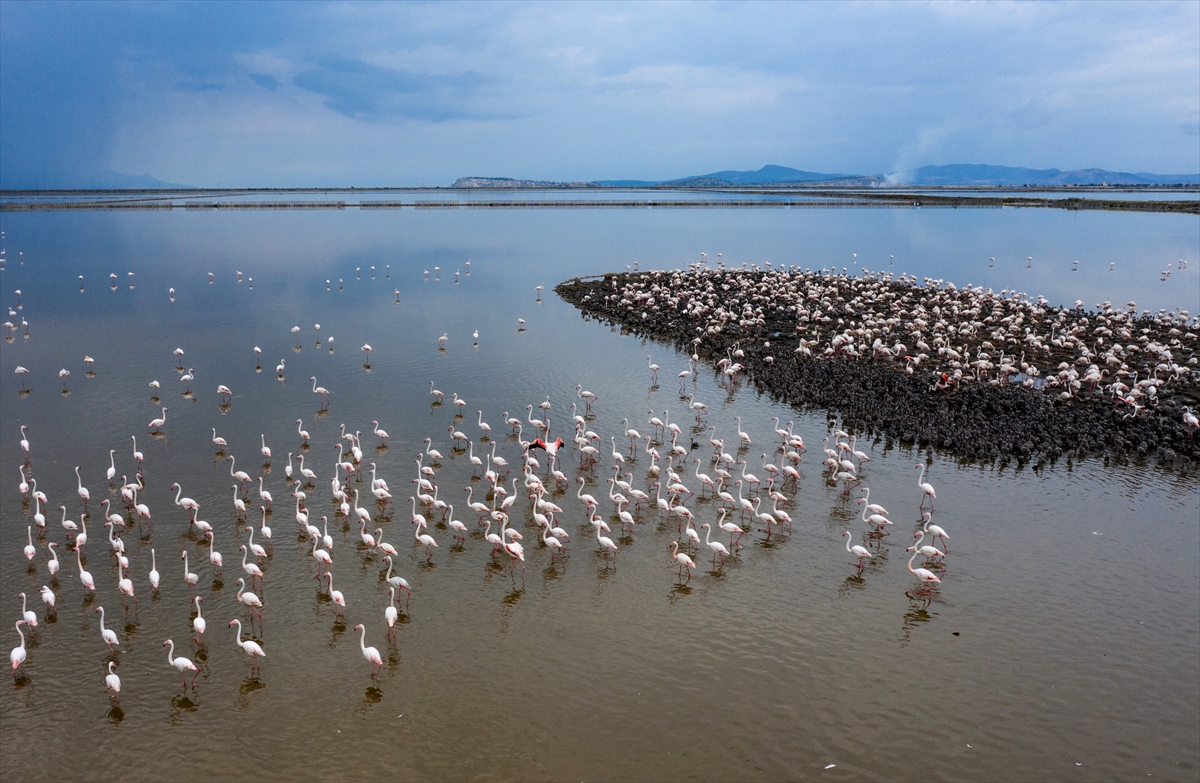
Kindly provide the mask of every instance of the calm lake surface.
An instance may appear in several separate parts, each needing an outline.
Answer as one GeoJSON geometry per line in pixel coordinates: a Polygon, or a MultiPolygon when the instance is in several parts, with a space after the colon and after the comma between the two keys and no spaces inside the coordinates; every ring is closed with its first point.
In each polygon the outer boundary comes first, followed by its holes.
{"type": "MultiPolygon", "coordinates": [[[[1061,461],[1041,473],[960,462],[939,453],[859,440],[871,501],[889,508],[893,535],[869,542],[860,507],[822,476],[820,444],[835,429],[824,413],[777,406],[748,384],[727,389],[704,364],[685,384],[709,409],[701,423],[685,413],[676,377],[687,357],[584,318],[551,292],[564,278],[616,270],[684,267],[701,259],[892,271],[1044,295],[1056,304],[1137,301],[1139,308],[1200,309],[1200,223],[1195,216],[1019,210],[454,210],[3,214],[3,305],[17,310],[14,340],[0,344],[0,573],[5,649],[16,647],[21,591],[40,622],[27,636],[26,674],[0,684],[0,776],[7,780],[393,779],[1197,780],[1200,763],[1200,480],[1153,465],[1061,461]],[[622,418],[644,434],[666,408],[710,474],[709,426],[732,450],[740,419],[753,444],[738,456],[763,477],[761,454],[779,461],[772,417],[792,421],[809,448],[787,505],[795,529],[746,535],[737,556],[718,568],[701,542],[690,582],[681,586],[668,544],[683,539],[676,522],[643,507],[634,532],[622,534],[608,493],[613,436],[636,488],[647,490],[648,455],[630,456],[622,418]],[[563,449],[561,471],[585,478],[618,547],[615,564],[603,557],[572,482],[552,494],[570,540],[564,565],[542,545],[522,486],[510,522],[525,538],[525,577],[486,542],[467,503],[489,489],[447,428],[465,432],[477,457],[494,452],[519,470],[521,448],[501,414],[523,418],[549,395],[551,432],[569,440],[576,383],[599,395],[586,426],[603,437],[600,463],[581,470],[578,451],[563,449]],[[386,637],[386,565],[336,513],[330,485],[342,426],[362,433],[363,464],[374,461],[396,502],[380,511],[367,478],[352,478],[413,590],[393,642],[386,637]],[[262,670],[255,676],[227,621],[248,616],[236,599],[244,534],[225,454],[273,494],[271,556],[264,562],[262,670]],[[130,437],[136,435],[152,523],[123,533],[138,605],[124,607],[99,501],[125,508],[104,477],[114,448],[117,479],[137,472],[130,437]],[[919,520],[916,462],[937,490],[935,522],[950,534],[944,577],[930,599],[913,598],[906,549],[919,520]],[[425,438],[442,454],[435,485],[471,533],[461,546],[429,510],[432,557],[414,545],[409,498],[425,438]],[[292,451],[318,476],[306,492],[310,522],[329,516],[335,588],[345,595],[344,621],[321,585],[283,473],[292,451]],[[80,520],[75,465],[91,495],[85,566],[96,579],[94,598],[84,590],[58,507],[80,520]],[[18,491],[22,423],[31,444],[27,472],[49,499],[32,566],[21,553],[36,508],[18,491]],[[170,488],[175,481],[199,504],[224,560],[221,576],[170,488]],[[203,665],[194,689],[183,687],[162,643],[203,665]],[[378,683],[359,650],[358,622],[384,659],[378,683]],[[860,573],[845,550],[845,530],[874,554],[860,573]],[[193,593],[209,623],[202,646],[192,641],[193,593]],[[103,683],[111,659],[123,684],[118,708],[103,683]],[[113,655],[101,639],[99,605],[121,642],[113,655]],[[39,586],[55,590],[58,615],[48,622],[39,586]],[[45,543],[57,542],[62,568],[52,582],[45,543]],[[150,591],[151,547],[163,580],[157,596],[150,591]],[[200,580],[192,592],[183,579],[182,551],[200,580]],[[332,393],[325,409],[312,391],[311,375],[332,393]],[[160,438],[147,434],[163,405],[169,408],[160,438]],[[653,386],[646,355],[663,368],[653,386]],[[370,421],[392,434],[384,449],[370,421]],[[447,396],[431,406],[430,381],[447,396]],[[459,420],[451,393],[468,401],[459,420]],[[295,419],[311,436],[303,450],[295,419]],[[274,453],[265,466],[259,435],[274,453]]],[[[716,523],[716,502],[690,499],[698,523],[716,523]]],[[[261,515],[257,483],[244,496],[256,532],[261,515]]],[[[699,490],[690,460],[684,483],[699,490]]]]}

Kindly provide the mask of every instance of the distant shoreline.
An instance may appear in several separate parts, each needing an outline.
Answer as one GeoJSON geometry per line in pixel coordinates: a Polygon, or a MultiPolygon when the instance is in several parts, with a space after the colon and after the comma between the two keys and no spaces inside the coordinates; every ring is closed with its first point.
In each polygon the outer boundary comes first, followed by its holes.
{"type": "Polygon", "coordinates": [[[948,186],[903,189],[736,187],[707,188],[621,187],[537,188],[268,188],[88,190],[0,190],[0,212],[102,210],[193,210],[456,209],[589,209],[617,208],[748,209],[776,208],[1030,208],[1200,214],[1200,189],[1195,186],[1151,186],[982,187],[948,186]],[[253,195],[350,194],[422,193],[426,194],[480,193],[481,189],[490,192],[527,192],[572,190],[654,194],[652,198],[534,199],[510,199],[498,198],[455,200],[302,201],[298,200],[242,201],[205,201],[201,200],[253,195]],[[1141,200],[1087,197],[1057,198],[1023,195],[1032,192],[1103,193],[1110,196],[1122,193],[1197,193],[1197,200],[1141,200]],[[670,192],[712,195],[702,199],[671,199],[670,192]],[[733,196],[759,195],[776,197],[769,199],[721,198],[722,194],[733,196]]]}
{"type": "Polygon", "coordinates": [[[1105,185],[1031,185],[1015,186],[975,185],[883,186],[867,188],[850,186],[844,187],[806,183],[759,185],[700,186],[659,185],[641,186],[562,183],[532,186],[522,185],[460,186],[304,187],[158,188],[82,189],[0,189],[0,197],[88,195],[93,194],[182,196],[287,193],[460,192],[479,192],[485,190],[533,192],[575,190],[587,192],[606,191],[614,192],[637,191],[653,192],[676,191],[682,192],[775,193],[831,193],[839,196],[873,194],[896,196],[907,193],[970,192],[979,191],[1000,194],[1018,194],[1034,192],[1076,192],[1133,193],[1162,192],[1166,193],[1195,192],[1200,196],[1200,186],[1191,184],[1105,185]]]}

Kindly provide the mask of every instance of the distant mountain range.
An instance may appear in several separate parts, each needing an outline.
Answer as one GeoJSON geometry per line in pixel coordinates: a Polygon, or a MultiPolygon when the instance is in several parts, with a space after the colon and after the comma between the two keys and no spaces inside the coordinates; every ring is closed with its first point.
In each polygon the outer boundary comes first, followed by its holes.
{"type": "Polygon", "coordinates": [[[1200,174],[1161,175],[1149,173],[1114,172],[1097,168],[1063,171],[1054,168],[1045,170],[977,164],[954,164],[939,166],[928,166],[887,175],[888,184],[903,185],[954,186],[1043,186],[1084,185],[1149,185],[1200,184],[1200,174]]]}
{"type": "Polygon", "coordinates": [[[148,174],[132,175],[110,170],[95,170],[91,171],[47,172],[9,171],[0,176],[0,188],[9,189],[139,190],[172,189],[185,189],[193,186],[166,182],[148,174]]]}
{"type": "Polygon", "coordinates": [[[939,166],[929,166],[881,175],[861,175],[818,173],[769,164],[756,171],[728,170],[670,180],[603,180],[591,182],[547,182],[481,177],[460,178],[453,187],[509,188],[518,187],[715,187],[761,186],[814,187],[908,187],[916,186],[1005,187],[1095,185],[1200,185],[1200,174],[1161,175],[1157,174],[1117,172],[1094,168],[1068,171],[973,164],[954,164],[939,166]]]}

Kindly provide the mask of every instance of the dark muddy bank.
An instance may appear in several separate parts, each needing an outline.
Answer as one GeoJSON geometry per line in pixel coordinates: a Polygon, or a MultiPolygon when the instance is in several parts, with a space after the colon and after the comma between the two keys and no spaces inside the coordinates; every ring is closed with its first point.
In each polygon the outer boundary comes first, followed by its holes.
{"type": "Polygon", "coordinates": [[[695,268],[689,273],[646,272],[573,279],[556,286],[556,293],[589,315],[707,360],[724,383],[738,384],[743,376],[772,398],[799,408],[818,408],[840,417],[844,427],[923,447],[934,446],[973,460],[1043,464],[1061,457],[1146,458],[1184,466],[1200,458],[1200,435],[1185,423],[1183,408],[1197,401],[1194,324],[1178,314],[1166,319],[1134,310],[1099,312],[1050,308],[1032,300],[1011,299],[988,292],[879,278],[853,278],[787,270],[712,270],[695,268]],[[1175,372],[1150,387],[1137,385],[1139,370],[1144,380],[1162,358],[1122,352],[1119,370],[1110,354],[1088,349],[1103,346],[1106,332],[1111,346],[1126,334],[1132,345],[1172,345],[1175,372]],[[1029,325],[1011,332],[1014,352],[1026,346],[1040,358],[1021,372],[1001,361],[1001,372],[981,372],[971,357],[997,351],[1003,324],[1010,326],[1029,325]],[[927,355],[900,343],[939,343],[938,333],[957,337],[961,362],[927,355]],[[856,352],[844,353],[833,340],[867,324],[869,333],[856,352]],[[1063,334],[1079,334],[1074,343],[1058,339],[1063,334]],[[1086,366],[1103,381],[1089,383],[1086,366]],[[886,314],[894,321],[881,329],[886,314]]]}

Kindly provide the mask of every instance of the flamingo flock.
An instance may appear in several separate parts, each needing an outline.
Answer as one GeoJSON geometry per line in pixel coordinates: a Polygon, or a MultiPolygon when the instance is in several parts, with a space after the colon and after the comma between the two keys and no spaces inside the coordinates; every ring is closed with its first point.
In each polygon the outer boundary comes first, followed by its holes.
{"type": "MultiPolygon", "coordinates": [[[[777,461],[762,451],[752,471],[748,457],[756,441],[737,416],[731,455],[715,427],[704,422],[705,408],[688,395],[685,410],[692,433],[708,432],[707,460],[693,456],[700,444],[681,440],[685,432],[668,410],[648,412],[648,434],[641,434],[627,417],[621,419],[622,445],[589,429],[590,421],[573,401],[571,438],[552,437],[550,398],[527,408],[526,419],[503,417],[520,452],[511,461],[502,456],[480,409],[475,412],[482,459],[474,454],[476,440],[467,435],[465,449],[452,437],[449,459],[426,437],[415,457],[414,495],[408,496],[414,548],[429,562],[445,543],[453,556],[466,550],[473,531],[492,546],[488,558],[507,561],[509,576],[523,580],[528,556],[520,527],[536,525],[532,548],[565,568],[572,549],[587,546],[588,535],[575,542],[559,520],[572,515],[555,501],[575,495],[584,525],[593,529],[595,554],[615,570],[621,549],[633,546],[637,528],[655,521],[660,530],[673,523],[680,538],[669,543],[671,561],[681,586],[690,580],[703,550],[716,571],[742,556],[743,538],[756,530],[767,542],[794,530],[786,489],[798,492],[805,445],[791,424],[772,419],[777,461]],[[455,518],[454,503],[439,499],[442,464],[465,456],[479,487],[467,485],[463,502],[474,516],[473,525],[455,518]],[[605,503],[584,490],[597,481],[604,451],[611,457],[605,503]],[[697,498],[716,508],[717,520],[699,522],[697,498]],[[641,487],[632,469],[636,463],[646,467],[641,487]],[[430,528],[451,534],[441,544],[430,528]],[[537,435],[531,442],[522,438],[526,426],[537,435]],[[620,527],[615,540],[609,521],[620,527]]],[[[397,618],[408,609],[414,588],[393,571],[402,552],[383,539],[394,499],[375,462],[365,464],[360,435],[342,426],[330,482],[330,513],[321,515],[321,528],[312,523],[308,504],[321,478],[305,464],[303,449],[312,437],[300,430],[297,479],[287,478],[299,539],[338,618],[350,610],[345,594],[334,587],[334,538],[328,533],[331,515],[346,530],[359,527],[358,555],[386,566],[387,603],[380,602],[388,642],[395,644],[397,618]],[[375,502],[362,507],[359,484],[365,480],[375,502]],[[399,591],[406,593],[403,610],[395,602],[399,591]]],[[[226,513],[239,523],[251,513],[251,485],[258,496],[259,526],[235,524],[234,535],[249,534],[246,544],[240,542],[236,599],[246,615],[227,620],[256,677],[265,659],[264,596],[275,536],[267,524],[273,498],[263,477],[236,470],[236,456],[227,454],[234,497],[226,513]]],[[[122,534],[135,533],[144,544],[153,542],[152,514],[137,495],[145,490],[140,453],[134,481],[116,480],[115,450],[110,450],[108,497],[103,498],[106,531],[122,602],[138,611],[137,589],[122,534]],[[125,514],[111,511],[119,503],[125,514]]],[[[856,488],[869,543],[890,535],[887,509],[871,500],[861,472],[871,456],[858,448],[856,436],[836,429],[824,445],[824,480],[846,500],[856,488]]],[[[919,584],[906,594],[928,600],[945,575],[947,531],[932,522],[936,492],[925,479],[926,465],[917,463],[920,519],[907,568],[919,584]]],[[[147,590],[186,589],[191,597],[191,640],[198,650],[207,648],[207,627],[188,550],[180,551],[182,580],[163,582],[151,547],[147,590]]],[[[224,563],[212,524],[200,518],[202,503],[186,495],[179,481],[170,483],[181,522],[195,528],[208,553],[193,560],[206,563],[214,581],[221,579],[224,563]]],[[[89,593],[99,596],[95,578],[84,566],[90,492],[83,484],[82,466],[75,466],[76,494],[84,508],[77,525],[62,504],[65,546],[74,551],[80,581],[89,593]]],[[[115,630],[104,625],[105,608],[98,605],[102,640],[113,654],[106,671],[106,686],[114,702],[120,699],[120,680],[114,669],[122,644],[115,630]]],[[[176,656],[174,640],[166,639],[168,663],[180,674],[183,688],[194,688],[206,657],[176,656]]],[[[21,489],[39,510],[46,496],[35,488],[27,426],[22,426],[21,489]]],[[[23,627],[39,627],[21,592],[22,616],[16,625],[23,643],[9,656],[15,673],[26,665],[23,627]]],[[[38,510],[38,528],[51,584],[57,584],[59,542],[48,542],[44,518],[38,510]]],[[[844,531],[845,547],[860,575],[874,553],[844,531]]],[[[359,623],[360,650],[377,680],[382,661],[377,649],[366,645],[367,623],[359,623]]],[[[29,525],[22,554],[34,569],[38,551],[29,525]]],[[[56,612],[55,591],[44,585],[40,591],[48,613],[56,612]]],[[[597,399],[577,385],[575,396],[588,412],[597,399]]],[[[465,405],[455,405],[451,434],[464,416],[465,405]]],[[[220,455],[230,444],[209,428],[220,455]]],[[[385,449],[387,435],[373,419],[372,430],[385,449]]],[[[269,459],[264,433],[260,435],[260,452],[269,459]]]]}
{"type": "MultiPolygon", "coordinates": [[[[229,488],[220,496],[188,497],[184,485],[212,484],[210,477],[180,477],[168,484],[175,497],[151,510],[146,498],[168,486],[157,474],[159,448],[143,454],[133,433],[131,450],[111,448],[98,503],[105,508],[98,533],[89,508],[97,470],[74,465],[75,496],[50,499],[37,488],[36,441],[22,424],[19,492],[33,516],[21,552],[31,574],[47,573],[39,592],[47,614],[58,613],[60,551],[73,554],[79,581],[100,622],[100,640],[110,652],[104,668],[105,688],[115,703],[121,698],[120,659],[131,639],[121,639],[122,624],[105,625],[117,602],[136,619],[144,596],[187,595],[188,616],[177,624],[185,646],[177,656],[174,638],[163,639],[168,665],[179,674],[185,691],[214,671],[201,585],[218,588],[229,566],[236,588],[237,615],[221,617],[231,638],[211,641],[237,651],[257,677],[271,648],[265,620],[288,622],[271,598],[275,569],[306,568],[339,624],[352,616],[372,679],[380,678],[383,657],[365,638],[379,631],[391,646],[398,644],[397,625],[419,588],[398,573],[406,555],[425,563],[460,557],[483,542],[489,567],[504,563],[510,579],[523,582],[530,561],[564,569],[584,551],[615,573],[624,554],[649,533],[676,529],[666,562],[683,590],[705,557],[715,573],[754,557],[745,540],[783,544],[801,522],[794,501],[801,490],[805,443],[791,423],[773,419],[772,434],[737,415],[728,434],[708,423],[709,407],[684,385],[699,374],[699,358],[693,353],[680,379],[678,407],[621,417],[619,429],[602,434],[595,430],[600,397],[577,383],[567,411],[549,395],[501,414],[502,425],[455,390],[448,397],[429,382],[431,434],[391,436],[375,418],[360,430],[342,423],[335,442],[306,430],[304,418],[279,417],[277,431],[295,429],[282,484],[269,470],[273,451],[264,438],[205,424],[203,439],[217,449],[212,461],[229,488]],[[389,467],[366,456],[372,445],[378,455],[418,440],[408,476],[386,475],[389,467]],[[297,523],[294,532],[269,526],[277,499],[297,523]],[[380,573],[374,600],[363,601],[362,575],[373,567],[380,573]],[[160,534],[163,524],[195,541],[195,548],[176,548],[160,534]],[[55,540],[42,509],[61,510],[62,540],[55,540]],[[399,496],[410,506],[407,533],[393,519],[399,496]],[[86,554],[106,547],[110,562],[88,571],[86,554]],[[290,567],[276,562],[276,544],[299,556],[290,567]],[[245,468],[252,447],[265,460],[261,470],[245,468]],[[216,547],[218,539],[236,553],[229,563],[216,547]],[[156,549],[165,547],[165,575],[158,571],[156,549]],[[444,482],[447,467],[457,461],[464,468],[444,482]],[[336,553],[330,522],[345,541],[336,553]],[[179,566],[166,567],[177,550],[179,566]],[[364,447],[363,432],[376,440],[364,447]],[[469,464],[470,484],[461,484],[469,464]]],[[[851,434],[837,429],[825,442],[822,483],[861,504],[867,544],[879,545],[892,523],[863,482],[871,457],[851,434]]],[[[917,584],[909,595],[929,601],[945,575],[947,531],[931,522],[936,494],[919,464],[920,521],[908,567],[917,584]]],[[[25,633],[50,634],[21,592],[20,645],[9,654],[15,676],[28,676],[25,633]]],[[[874,554],[845,531],[842,537],[860,575],[874,554]]],[[[332,393],[309,376],[320,419],[336,404],[332,393]]],[[[723,379],[735,378],[742,368],[737,350],[714,368],[723,379]]],[[[148,426],[157,441],[171,425],[168,405],[148,426]]],[[[180,347],[172,353],[184,384],[196,378],[180,347]]],[[[236,397],[230,386],[217,386],[222,414],[236,397]]],[[[647,358],[655,383],[660,367],[647,358]]],[[[285,362],[280,360],[276,377],[284,380],[285,362]]]]}

